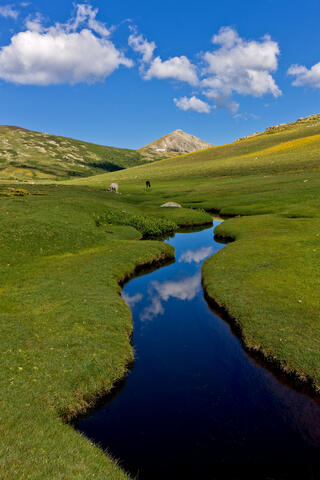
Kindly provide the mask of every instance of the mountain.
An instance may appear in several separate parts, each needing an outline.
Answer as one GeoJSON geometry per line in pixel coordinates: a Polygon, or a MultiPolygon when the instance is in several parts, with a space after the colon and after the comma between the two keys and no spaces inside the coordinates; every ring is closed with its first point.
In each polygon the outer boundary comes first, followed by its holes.
{"type": "Polygon", "coordinates": [[[151,160],[157,160],[161,158],[167,158],[167,157],[189,153],[213,147],[213,145],[183,131],[178,129],[139,149],[138,151],[147,158],[151,160]]]}
{"type": "Polygon", "coordinates": [[[59,136],[33,131],[18,127],[2,125],[0,129],[0,180],[66,179],[72,177],[85,177],[107,172],[114,171],[141,164],[148,161],[142,154],[135,150],[103,146],[59,136]]]}
{"type": "MultiPolygon", "coordinates": [[[[135,167],[110,174],[95,176],[88,179],[73,180],[76,184],[98,186],[111,182],[123,183],[135,181],[143,184],[147,178],[151,184],[170,181],[195,180],[203,183],[207,178],[229,177],[235,179],[236,177],[262,175],[262,182],[268,182],[269,175],[288,174],[297,174],[302,175],[312,172],[319,172],[320,158],[320,115],[314,115],[286,124],[282,124],[269,127],[263,132],[250,135],[246,138],[239,139],[232,143],[194,152],[187,155],[173,157],[135,167]]],[[[305,191],[309,185],[309,178],[298,180],[305,191]]],[[[285,180],[280,188],[278,183],[275,189],[285,189],[285,180]]],[[[264,190],[260,185],[262,195],[264,190]]]]}

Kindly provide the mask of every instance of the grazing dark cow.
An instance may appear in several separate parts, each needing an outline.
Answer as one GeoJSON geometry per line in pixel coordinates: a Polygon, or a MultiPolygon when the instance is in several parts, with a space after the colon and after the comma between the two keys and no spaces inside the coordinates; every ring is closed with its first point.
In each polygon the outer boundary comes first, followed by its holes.
{"type": "Polygon", "coordinates": [[[146,183],[146,188],[151,188],[151,184],[150,181],[147,180],[146,183]]]}

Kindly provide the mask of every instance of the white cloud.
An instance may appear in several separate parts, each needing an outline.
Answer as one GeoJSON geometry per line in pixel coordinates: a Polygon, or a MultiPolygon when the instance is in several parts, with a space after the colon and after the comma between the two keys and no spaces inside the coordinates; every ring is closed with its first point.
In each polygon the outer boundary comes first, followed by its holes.
{"type": "Polygon", "coordinates": [[[11,6],[13,5],[2,5],[4,6],[0,6],[0,16],[7,18],[17,19],[19,14],[20,13],[11,6]]]}
{"type": "Polygon", "coordinates": [[[233,118],[238,118],[243,120],[247,120],[251,119],[256,120],[260,118],[259,116],[253,113],[250,113],[244,112],[242,113],[238,113],[233,115],[233,118]]]}
{"type": "Polygon", "coordinates": [[[197,85],[198,79],[196,72],[196,68],[189,60],[186,56],[174,57],[164,61],[158,56],[153,59],[147,72],[145,73],[144,78],[148,80],[153,78],[164,79],[173,79],[189,83],[191,85],[197,85]]]}
{"type": "Polygon", "coordinates": [[[142,61],[146,63],[152,62],[151,61],[153,57],[153,53],[156,48],[156,46],[155,42],[149,42],[144,38],[142,34],[138,35],[136,30],[137,29],[133,28],[133,33],[129,36],[128,43],[131,48],[136,52],[141,54],[142,56],[142,61]]]}
{"type": "Polygon", "coordinates": [[[310,86],[316,88],[320,88],[320,62],[311,67],[309,70],[306,66],[296,65],[292,65],[288,70],[288,74],[296,77],[292,84],[295,86],[310,86]]]}
{"type": "Polygon", "coordinates": [[[27,18],[25,22],[26,29],[31,31],[44,32],[45,30],[43,26],[44,18],[38,11],[33,17],[29,16],[27,18]]]}
{"type": "Polygon", "coordinates": [[[218,34],[213,36],[212,42],[216,45],[221,46],[216,50],[204,53],[203,57],[207,65],[204,71],[205,77],[201,83],[208,98],[213,99],[218,107],[227,107],[234,114],[237,110],[239,105],[231,99],[234,92],[243,95],[250,95],[256,97],[269,93],[276,97],[281,95],[281,91],[276,84],[271,74],[277,69],[277,59],[280,52],[277,43],[271,40],[268,35],[264,36],[261,41],[248,41],[241,38],[235,30],[229,27],[224,27],[220,29],[218,34]]]}
{"type": "Polygon", "coordinates": [[[154,51],[156,48],[155,42],[149,42],[142,35],[138,35],[136,27],[132,27],[131,29],[133,33],[129,36],[128,43],[134,51],[142,55],[142,59],[143,65],[140,71],[144,79],[149,80],[153,78],[162,79],[172,79],[189,83],[190,85],[194,85],[198,84],[198,79],[196,71],[196,67],[192,64],[186,56],[176,56],[163,61],[160,56],[153,58],[154,51]]]}
{"type": "Polygon", "coordinates": [[[139,70],[144,79],[149,80],[153,78],[164,79],[172,79],[186,83],[197,88],[199,92],[212,101],[213,105],[203,101],[193,93],[191,97],[186,96],[173,99],[176,106],[184,111],[191,110],[209,114],[212,108],[226,108],[234,115],[238,112],[239,103],[232,98],[234,94],[258,97],[269,93],[276,97],[282,94],[272,75],[277,70],[278,64],[279,48],[278,43],[272,40],[269,35],[265,35],[261,40],[247,40],[240,37],[236,30],[230,27],[223,27],[211,38],[215,48],[202,54],[201,62],[198,66],[191,62],[188,57],[182,55],[163,60],[159,55],[154,58],[155,43],[147,41],[142,35],[138,35],[135,26],[129,38],[129,45],[142,56],[142,65],[139,70]],[[203,78],[199,81],[199,72],[203,78]]]}
{"type": "Polygon", "coordinates": [[[98,14],[98,8],[95,9],[91,6],[87,4],[78,4],[76,10],[76,14],[75,18],[70,21],[68,25],[68,29],[73,31],[78,30],[79,26],[87,23],[89,28],[95,32],[102,36],[109,36],[110,34],[109,30],[106,27],[104,23],[96,20],[97,12],[98,14]]]}
{"type": "Polygon", "coordinates": [[[197,250],[188,250],[181,255],[179,259],[179,263],[183,262],[186,263],[193,263],[191,262],[199,263],[213,253],[213,247],[203,247],[197,250]]]}
{"type": "Polygon", "coordinates": [[[102,81],[121,65],[131,67],[134,63],[129,59],[107,38],[109,32],[104,25],[96,20],[97,10],[93,10],[90,6],[79,4],[77,10],[75,18],[65,24],[56,24],[48,28],[43,27],[41,15],[32,20],[28,19],[27,30],[12,36],[10,44],[1,48],[0,53],[0,79],[20,84],[47,85],[52,84],[102,81]],[[79,31],[75,30],[84,22],[86,27],[79,31]]]}
{"type": "Polygon", "coordinates": [[[211,109],[210,105],[195,96],[193,96],[189,98],[185,96],[178,99],[179,98],[174,98],[174,102],[176,106],[180,109],[185,111],[190,110],[197,111],[195,112],[202,113],[210,113],[211,109]]]}

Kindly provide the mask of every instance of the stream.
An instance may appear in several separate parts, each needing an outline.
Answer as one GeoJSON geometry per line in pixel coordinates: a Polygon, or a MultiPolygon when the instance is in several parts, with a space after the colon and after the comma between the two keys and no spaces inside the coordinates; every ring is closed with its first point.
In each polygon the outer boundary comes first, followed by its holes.
{"type": "Polygon", "coordinates": [[[214,240],[213,229],[221,222],[215,221],[214,226],[198,232],[177,234],[168,242],[176,248],[176,262],[137,277],[125,285],[122,294],[132,311],[134,326],[133,344],[135,352],[135,362],[127,377],[110,400],[86,417],[79,420],[75,428],[119,460],[121,466],[135,478],[142,480],[222,479],[235,480],[316,480],[320,479],[320,406],[307,396],[292,389],[249,356],[226,322],[210,308],[205,300],[201,284],[201,263],[225,246],[214,240]]]}

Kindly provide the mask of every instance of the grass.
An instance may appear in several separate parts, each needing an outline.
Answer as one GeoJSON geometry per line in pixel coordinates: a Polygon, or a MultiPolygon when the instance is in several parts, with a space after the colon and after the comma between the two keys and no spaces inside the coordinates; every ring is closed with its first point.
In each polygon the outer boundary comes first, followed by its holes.
{"type": "Polygon", "coordinates": [[[234,177],[253,175],[275,175],[284,173],[315,172],[319,171],[320,153],[320,117],[306,122],[297,122],[278,132],[264,133],[249,139],[222,146],[159,161],[155,163],[138,166],[127,170],[92,177],[88,179],[77,179],[72,183],[89,185],[98,187],[111,181],[116,181],[120,184],[138,185],[147,179],[151,181],[153,188],[158,182],[175,181],[178,185],[188,180],[196,180],[200,184],[213,178],[234,177]]]}
{"type": "Polygon", "coordinates": [[[38,186],[43,195],[32,195],[33,187],[28,187],[31,193],[25,197],[1,198],[0,258],[1,266],[1,335],[0,345],[2,362],[0,372],[1,397],[0,448],[0,479],[40,479],[127,478],[116,463],[62,421],[71,419],[76,414],[89,408],[99,395],[109,391],[116,380],[122,378],[133,355],[129,339],[132,331],[130,310],[120,296],[119,282],[132,273],[136,266],[165,258],[172,258],[173,252],[171,247],[161,242],[139,241],[140,234],[133,227],[108,225],[108,231],[95,225],[94,217],[113,207],[112,197],[104,192],[93,192],[85,189],[49,186],[38,186]]]}
{"type": "Polygon", "coordinates": [[[159,218],[155,216],[134,215],[130,214],[125,210],[116,209],[112,208],[107,210],[103,215],[96,217],[96,225],[100,227],[105,227],[108,225],[127,225],[133,227],[142,234],[143,238],[153,238],[169,236],[173,234],[177,229],[177,224],[164,218],[159,218]]]}
{"type": "MultiPolygon", "coordinates": [[[[230,313],[241,327],[247,347],[262,350],[267,358],[276,359],[286,371],[294,371],[302,378],[310,378],[316,389],[320,387],[319,267],[320,263],[320,125],[318,117],[288,125],[233,144],[115,172],[53,185],[23,185],[29,193],[23,196],[0,194],[1,335],[0,342],[2,365],[0,371],[1,398],[0,445],[0,479],[126,479],[126,475],[115,462],[60,419],[68,420],[89,408],[98,396],[110,390],[115,381],[123,376],[133,355],[129,340],[132,330],[130,311],[120,296],[119,281],[133,273],[136,266],[165,258],[172,258],[173,251],[166,243],[139,240],[141,234],[115,213],[118,221],[97,227],[94,219],[108,216],[108,212],[126,211],[126,219],[146,217],[168,220],[178,225],[196,225],[208,223],[211,217],[205,210],[218,211],[226,215],[242,215],[224,222],[218,229],[219,235],[235,238],[233,242],[204,264],[203,279],[208,294],[230,313]],[[118,181],[121,195],[105,192],[110,181],[118,181]],[[176,201],[184,207],[180,209],[160,207],[166,201],[176,201]],[[152,188],[147,191],[144,182],[151,179],[152,188]]],[[[8,193],[8,187],[2,186],[0,191],[8,193]]]]}

